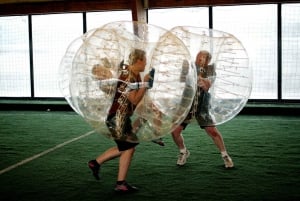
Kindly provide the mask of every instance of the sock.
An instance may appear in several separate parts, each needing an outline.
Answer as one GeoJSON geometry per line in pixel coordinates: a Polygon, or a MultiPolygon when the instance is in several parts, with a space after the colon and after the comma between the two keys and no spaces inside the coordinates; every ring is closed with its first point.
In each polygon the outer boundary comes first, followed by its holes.
{"type": "Polygon", "coordinates": [[[181,149],[180,148],[180,153],[186,153],[187,151],[187,149],[185,148],[181,149]]]}
{"type": "Polygon", "coordinates": [[[222,157],[228,156],[228,155],[227,151],[222,151],[221,154],[222,157]]]}
{"type": "Polygon", "coordinates": [[[126,182],[124,181],[126,180],[121,180],[123,181],[117,181],[117,185],[121,185],[126,182]]]}
{"type": "Polygon", "coordinates": [[[100,164],[96,161],[98,160],[93,160],[95,163],[96,167],[100,167],[100,164]]]}

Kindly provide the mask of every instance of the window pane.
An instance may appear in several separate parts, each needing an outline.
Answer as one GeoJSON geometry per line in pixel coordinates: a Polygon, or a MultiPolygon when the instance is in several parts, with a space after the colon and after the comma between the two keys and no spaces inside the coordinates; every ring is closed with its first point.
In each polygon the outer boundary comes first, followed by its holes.
{"type": "Polygon", "coordinates": [[[149,24],[157,25],[167,29],[171,29],[172,27],[179,26],[191,26],[204,27],[208,28],[209,26],[209,21],[208,8],[206,7],[194,7],[192,8],[183,8],[161,9],[152,9],[148,11],[148,20],[149,24]]]}
{"type": "Polygon", "coordinates": [[[132,21],[131,11],[107,11],[103,12],[90,12],[86,14],[87,22],[87,30],[92,30],[90,29],[98,28],[107,23],[115,21],[132,21]]]}
{"type": "Polygon", "coordinates": [[[282,7],[282,99],[300,99],[300,56],[299,58],[300,52],[300,4],[283,4],[282,7]]]}
{"type": "Polygon", "coordinates": [[[28,24],[28,16],[15,16],[13,17],[0,17],[0,96],[5,97],[31,97],[30,84],[30,72],[29,49],[28,24]]]}
{"type": "Polygon", "coordinates": [[[221,30],[232,34],[241,41],[248,53],[251,68],[253,69],[253,86],[250,98],[253,99],[278,99],[277,90],[278,85],[277,76],[277,5],[269,5],[260,5],[238,6],[215,7],[213,10],[213,23],[214,29],[221,30]]]}
{"type": "Polygon", "coordinates": [[[35,97],[62,97],[58,84],[58,72],[60,63],[63,56],[67,48],[72,41],[77,38],[83,34],[83,22],[81,13],[77,13],[75,14],[63,14],[41,15],[32,16],[33,41],[34,79],[34,83],[35,97]]]}

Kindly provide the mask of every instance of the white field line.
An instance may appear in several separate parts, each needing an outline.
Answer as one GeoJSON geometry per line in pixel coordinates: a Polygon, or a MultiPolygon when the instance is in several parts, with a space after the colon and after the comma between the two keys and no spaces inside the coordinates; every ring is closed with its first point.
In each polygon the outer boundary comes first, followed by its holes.
{"type": "Polygon", "coordinates": [[[2,174],[18,167],[34,160],[49,153],[66,145],[73,142],[85,137],[86,137],[94,133],[94,131],[90,131],[80,136],[67,141],[57,145],[40,153],[37,154],[23,160],[15,164],[3,169],[0,171],[0,175],[2,175],[2,174]]]}

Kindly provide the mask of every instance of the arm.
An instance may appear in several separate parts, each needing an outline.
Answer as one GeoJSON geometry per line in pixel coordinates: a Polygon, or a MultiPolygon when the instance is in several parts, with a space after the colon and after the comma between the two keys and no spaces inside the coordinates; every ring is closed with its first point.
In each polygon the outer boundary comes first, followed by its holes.
{"type": "Polygon", "coordinates": [[[133,90],[128,93],[128,99],[132,104],[136,105],[140,102],[143,97],[145,93],[147,88],[140,88],[137,90],[133,90]]]}
{"type": "Polygon", "coordinates": [[[202,88],[204,91],[208,91],[212,84],[210,80],[207,78],[203,78],[199,76],[198,79],[198,86],[202,88]]]}
{"type": "MultiPolygon", "coordinates": [[[[136,90],[131,90],[128,94],[128,99],[132,104],[137,105],[141,100],[146,92],[147,88],[143,87],[144,88],[140,88],[136,90]]],[[[146,74],[144,78],[144,82],[148,82],[150,78],[149,74],[146,74]]]]}
{"type": "Polygon", "coordinates": [[[207,69],[206,75],[205,77],[201,77],[201,75],[198,76],[198,82],[197,82],[199,87],[201,87],[204,91],[208,91],[210,87],[211,87],[214,82],[216,77],[215,67],[212,63],[212,65],[208,65],[206,69],[207,69]]]}

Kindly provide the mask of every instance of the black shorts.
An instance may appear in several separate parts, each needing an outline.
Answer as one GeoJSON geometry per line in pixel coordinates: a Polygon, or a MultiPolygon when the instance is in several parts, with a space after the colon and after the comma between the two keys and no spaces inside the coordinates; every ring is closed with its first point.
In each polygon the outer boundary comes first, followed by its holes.
{"type": "MultiPolygon", "coordinates": [[[[188,125],[190,122],[184,122],[186,121],[183,122],[180,124],[183,128],[184,131],[185,129],[188,125]]],[[[203,126],[199,125],[201,129],[205,129],[206,127],[210,127],[208,126],[203,126]]],[[[213,124],[212,126],[214,126],[213,124]]]]}
{"type": "Polygon", "coordinates": [[[119,150],[120,151],[125,151],[129,149],[133,148],[139,144],[140,143],[136,143],[120,140],[115,140],[116,143],[119,150]]]}
{"type": "Polygon", "coordinates": [[[184,130],[191,121],[194,116],[196,119],[201,129],[205,129],[205,127],[211,127],[215,126],[214,123],[214,121],[209,111],[210,109],[210,101],[211,97],[209,93],[204,91],[202,91],[197,99],[197,106],[195,109],[194,106],[195,102],[193,102],[193,104],[188,114],[185,119],[181,124],[184,130]],[[192,110],[196,109],[195,110],[195,111],[192,110]]]}

